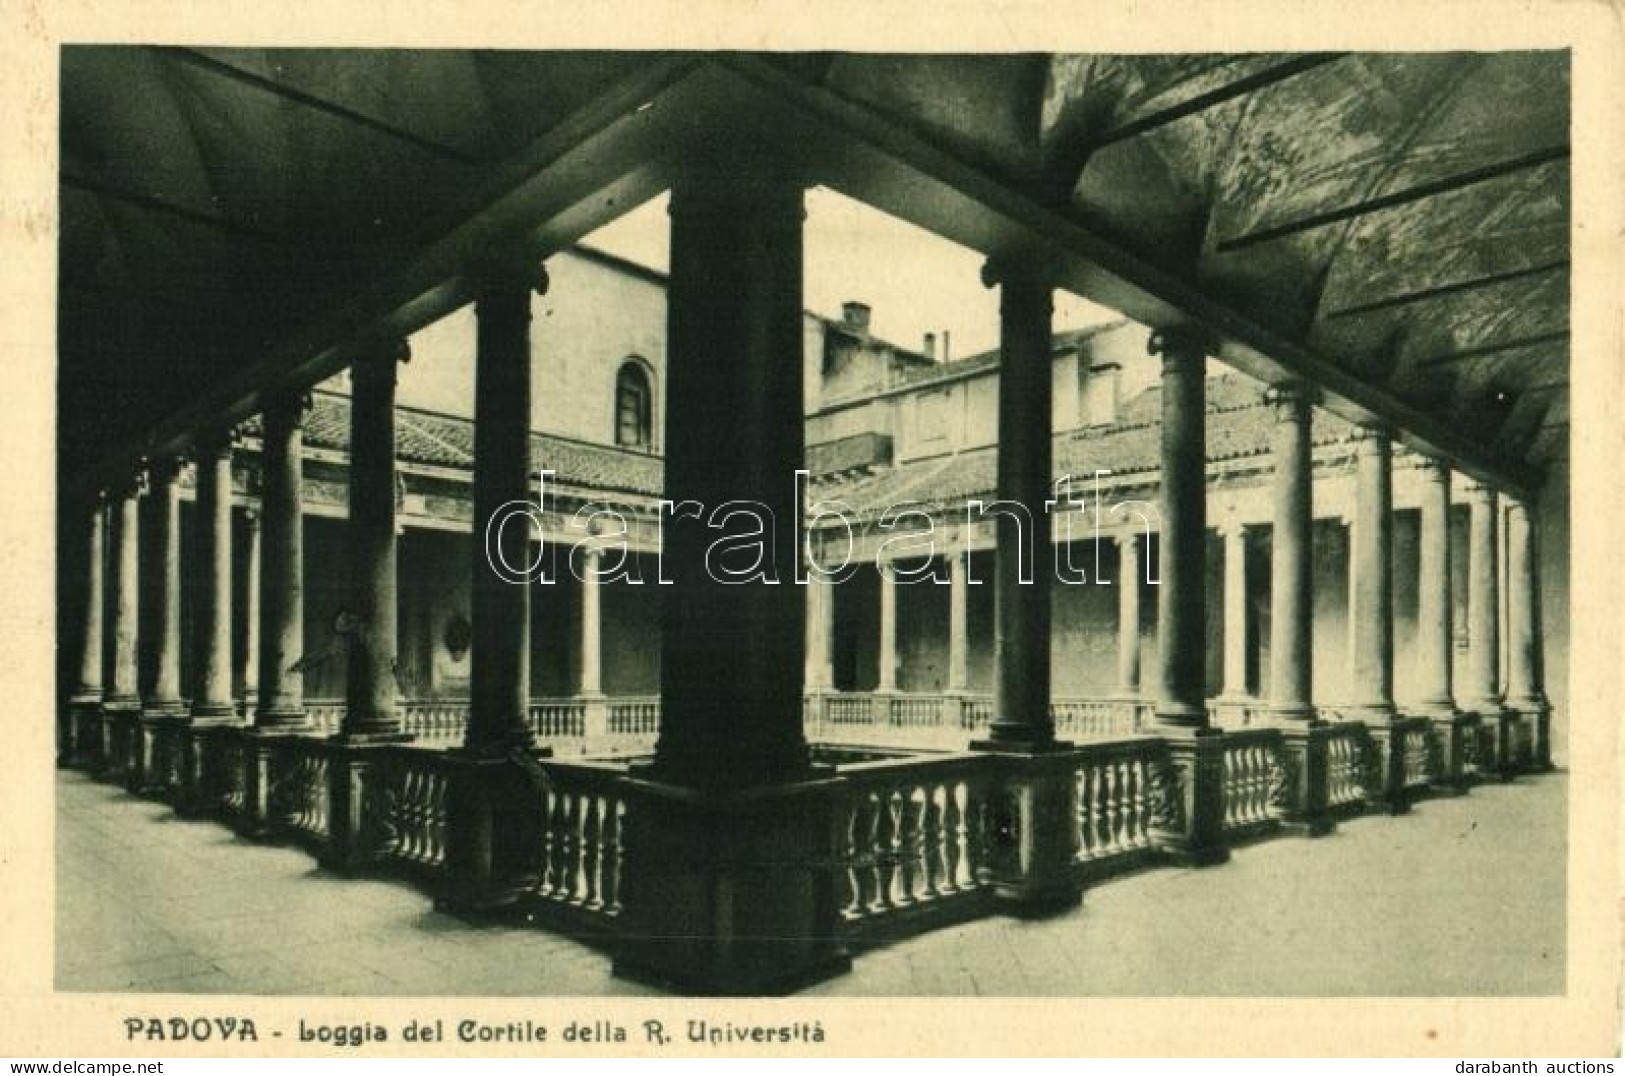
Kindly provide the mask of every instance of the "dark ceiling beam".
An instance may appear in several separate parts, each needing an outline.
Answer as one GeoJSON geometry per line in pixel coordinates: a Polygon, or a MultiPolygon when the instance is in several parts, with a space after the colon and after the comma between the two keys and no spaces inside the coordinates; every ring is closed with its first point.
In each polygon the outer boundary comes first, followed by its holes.
{"type": "Polygon", "coordinates": [[[1564,380],[1547,382],[1521,388],[1517,390],[1519,394],[1525,396],[1539,392],[1566,390],[1571,382],[1564,380]]]}
{"type": "Polygon", "coordinates": [[[272,243],[282,243],[284,239],[272,232],[217,214],[213,214],[187,207],[157,196],[126,190],[83,175],[64,173],[59,178],[63,187],[82,191],[118,201],[140,208],[176,217],[231,235],[272,243]]]}
{"type": "Polygon", "coordinates": [[[1231,252],[1377,212],[1489,182],[1569,158],[1571,149],[1565,145],[1549,147],[1515,158],[1439,179],[1335,209],[1312,215],[1245,235],[1221,241],[1216,248],[1221,252],[1231,252]]]}
{"type": "Polygon", "coordinates": [[[1449,461],[1456,469],[1515,495],[1531,493],[1541,485],[1540,470],[1525,460],[1498,450],[1468,430],[1353,372],[1301,341],[1268,327],[1185,277],[1170,271],[1092,229],[1073,214],[1003,176],[990,173],[930,140],[927,134],[890,120],[824,89],[796,81],[752,56],[732,54],[713,63],[728,66],[739,78],[732,130],[746,131],[801,155],[819,181],[886,213],[991,257],[1036,258],[1046,265],[1055,286],[1106,305],[1153,329],[1198,328],[1213,342],[1209,353],[1259,380],[1305,379],[1321,388],[1326,409],[1354,424],[1380,421],[1395,428],[1407,447],[1449,461]],[[759,91],[754,103],[746,90],[753,86],[759,91]]]}
{"type": "Polygon", "coordinates": [[[1484,357],[1491,355],[1534,347],[1549,343],[1568,340],[1569,330],[1559,330],[1461,350],[1416,361],[1413,365],[1418,368],[1436,367],[1484,357]]]}
{"type": "Polygon", "coordinates": [[[1567,258],[1531,267],[1484,276],[1383,298],[1338,309],[1325,315],[1327,319],[1347,317],[1434,299],[1541,275],[1567,268],[1570,263],[1567,258]]]}
{"type": "Polygon", "coordinates": [[[1346,52],[1307,54],[1267,68],[1164,109],[1149,114],[1107,131],[1088,140],[1089,153],[1115,143],[1132,139],[1148,132],[1331,63],[1348,56],[1346,52]]]}
{"type": "Polygon", "coordinates": [[[470,166],[482,163],[481,158],[428,138],[408,129],[391,124],[329,100],[261,76],[188,48],[157,45],[153,51],[166,58],[275,96],[405,143],[439,158],[470,166]]]}

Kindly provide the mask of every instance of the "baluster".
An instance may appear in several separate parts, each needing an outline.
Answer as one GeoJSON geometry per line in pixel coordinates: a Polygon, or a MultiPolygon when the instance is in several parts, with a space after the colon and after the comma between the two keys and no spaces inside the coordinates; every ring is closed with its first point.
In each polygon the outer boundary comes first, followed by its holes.
{"type": "Polygon", "coordinates": [[[897,841],[899,867],[898,874],[898,907],[905,907],[916,902],[916,892],[923,865],[921,851],[921,816],[923,805],[923,790],[905,787],[898,795],[899,822],[897,841]]]}
{"type": "Polygon", "coordinates": [[[960,799],[962,782],[956,779],[951,781],[945,786],[944,806],[942,820],[942,840],[944,860],[943,890],[946,895],[962,890],[960,872],[962,859],[961,848],[963,817],[963,810],[960,799]]]}
{"type": "Polygon", "coordinates": [[[890,910],[893,905],[892,887],[895,875],[894,849],[896,822],[892,807],[892,794],[884,789],[876,793],[876,819],[874,849],[876,856],[875,864],[876,888],[874,911],[880,913],[890,910]]]}
{"type": "Polygon", "coordinates": [[[874,906],[878,866],[874,856],[877,815],[870,792],[860,792],[854,798],[852,807],[851,852],[849,857],[852,897],[851,915],[855,918],[861,918],[874,906]]]}
{"type": "Polygon", "coordinates": [[[587,796],[583,844],[584,906],[595,911],[601,907],[599,870],[600,828],[600,799],[596,793],[587,796]]]}
{"type": "Polygon", "coordinates": [[[925,797],[923,813],[922,852],[924,870],[920,900],[932,900],[941,894],[942,865],[941,830],[942,809],[938,800],[942,787],[934,781],[925,786],[925,797]]]}
{"type": "Polygon", "coordinates": [[[624,804],[617,796],[609,800],[605,813],[601,858],[603,865],[603,904],[606,914],[618,915],[621,910],[620,895],[621,867],[621,838],[624,804]]]}

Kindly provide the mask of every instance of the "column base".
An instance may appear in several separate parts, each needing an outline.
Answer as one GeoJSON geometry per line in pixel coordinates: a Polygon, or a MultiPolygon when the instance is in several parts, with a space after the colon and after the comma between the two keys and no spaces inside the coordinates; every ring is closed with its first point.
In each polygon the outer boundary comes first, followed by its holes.
{"type": "Polygon", "coordinates": [[[1287,835],[1315,838],[1334,833],[1336,822],[1329,809],[1329,761],[1328,754],[1329,724],[1314,718],[1282,728],[1280,733],[1287,760],[1284,781],[1278,797],[1274,797],[1280,832],[1287,835]]]}
{"type": "Polygon", "coordinates": [[[1405,752],[1403,739],[1405,728],[1390,722],[1367,726],[1371,749],[1376,752],[1374,787],[1367,791],[1367,801],[1370,805],[1391,815],[1401,815],[1409,812],[1411,805],[1405,779],[1405,752]]]}
{"type": "Polygon", "coordinates": [[[840,938],[834,866],[838,859],[834,820],[843,781],[833,778],[761,787],[737,792],[710,793],[629,777],[625,784],[623,905],[614,963],[615,974],[659,984],[682,993],[733,996],[776,995],[849,970],[851,960],[840,938]]]}
{"type": "Polygon", "coordinates": [[[1507,708],[1518,715],[1524,747],[1520,754],[1520,761],[1523,769],[1528,772],[1550,772],[1555,769],[1550,754],[1550,718],[1552,709],[1548,700],[1540,696],[1510,698],[1506,704],[1507,708]]]}
{"type": "Polygon", "coordinates": [[[127,790],[136,795],[161,796],[179,783],[179,731],[187,722],[184,705],[178,702],[152,704],[142,711],[132,725],[130,763],[125,775],[127,790]]]}
{"type": "Polygon", "coordinates": [[[542,855],[541,837],[544,827],[544,798],[527,766],[535,757],[531,750],[519,745],[508,746],[503,754],[496,754],[500,744],[448,752],[451,763],[447,792],[445,883],[435,899],[435,909],[467,918],[481,918],[508,908],[537,886],[542,855]]]}
{"type": "Polygon", "coordinates": [[[997,849],[981,879],[991,887],[1000,912],[1023,918],[1040,918],[1076,907],[1082,899],[1082,888],[1076,866],[1079,841],[1076,764],[1070,743],[1049,740],[1018,748],[1009,741],[987,740],[972,743],[971,750],[1002,756],[1000,794],[992,801],[997,814],[992,826],[995,832],[1012,833],[1017,839],[997,849]]]}
{"type": "Polygon", "coordinates": [[[97,780],[112,783],[122,783],[129,768],[131,748],[135,725],[139,720],[139,701],[133,700],[104,701],[99,729],[102,738],[98,751],[99,764],[94,775],[97,780]]]}
{"type": "Polygon", "coordinates": [[[99,694],[93,695],[85,694],[75,696],[68,701],[66,719],[70,730],[67,741],[59,754],[58,765],[93,769],[99,757],[101,740],[100,724],[103,700],[99,694]]]}
{"type": "Polygon", "coordinates": [[[241,731],[245,781],[243,809],[235,821],[234,831],[247,840],[268,841],[276,835],[276,825],[271,798],[275,777],[274,770],[280,743],[299,735],[301,730],[296,727],[270,727],[256,725],[241,731]]]}
{"type": "Polygon", "coordinates": [[[1492,774],[1503,782],[1511,782],[1519,771],[1517,748],[1520,715],[1501,704],[1500,700],[1482,700],[1472,708],[1479,720],[1482,740],[1492,756],[1483,771],[1487,776],[1492,774]]]}
{"type": "Polygon", "coordinates": [[[1223,728],[1243,728],[1258,723],[1258,719],[1265,714],[1260,700],[1253,696],[1237,695],[1222,695],[1212,700],[1212,706],[1216,722],[1223,728]]]}
{"type": "Polygon", "coordinates": [[[1471,758],[1476,754],[1477,719],[1473,716],[1456,711],[1452,704],[1426,703],[1414,710],[1414,716],[1424,718],[1431,723],[1435,742],[1438,746],[1438,767],[1434,778],[1433,789],[1434,795],[1453,796],[1466,794],[1473,781],[1471,758]]]}

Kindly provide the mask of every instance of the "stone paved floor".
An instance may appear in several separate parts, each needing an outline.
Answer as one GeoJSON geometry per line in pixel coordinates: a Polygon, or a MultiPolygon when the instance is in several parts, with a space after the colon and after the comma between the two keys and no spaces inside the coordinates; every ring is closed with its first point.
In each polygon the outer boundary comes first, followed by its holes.
{"type": "MultiPolygon", "coordinates": [[[[1553,994],[1563,991],[1565,779],[1553,775],[1475,789],[1467,798],[1425,801],[1408,818],[1357,818],[1322,840],[1277,839],[1240,848],[1222,868],[1153,870],[1091,888],[1079,910],[1035,923],[994,917],[861,955],[853,972],[812,990],[817,994],[1161,995],[1553,994]]],[[[244,842],[213,822],[180,820],[168,808],[65,772],[58,780],[57,986],[64,991],[398,995],[577,995],[648,993],[609,974],[607,958],[579,944],[532,929],[473,926],[434,912],[420,892],[403,883],[335,878],[299,850],[244,842]]]]}

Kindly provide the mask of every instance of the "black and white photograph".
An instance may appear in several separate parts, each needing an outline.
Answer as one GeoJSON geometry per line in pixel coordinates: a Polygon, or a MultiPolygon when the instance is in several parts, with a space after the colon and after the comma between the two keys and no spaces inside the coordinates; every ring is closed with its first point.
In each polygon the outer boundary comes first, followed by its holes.
{"type": "MultiPolygon", "coordinates": [[[[791,47],[640,48],[331,44],[179,34],[53,45],[50,418],[54,444],[38,446],[53,665],[10,671],[55,690],[42,885],[49,898],[49,994],[113,1003],[96,1036],[145,1048],[231,1049],[232,1030],[169,1021],[170,1006],[214,999],[510,999],[786,999],[763,1018],[583,1021],[577,1034],[610,1050],[718,1047],[738,1035],[814,1054],[835,1030],[833,999],[1572,999],[1587,932],[1575,886],[1576,781],[1611,782],[1617,709],[1570,679],[1606,655],[1570,629],[1603,565],[1573,538],[1601,498],[1571,480],[1571,395],[1598,371],[1617,390],[1619,355],[1570,348],[1578,264],[1576,52],[1568,48],[1089,50],[1069,31],[1061,48],[791,47]]],[[[330,1019],[315,1005],[257,1035],[307,1052],[400,1044],[401,1019],[330,1019]]],[[[567,1012],[529,1020],[436,1018],[449,1050],[559,1045],[567,1012]]]]}

